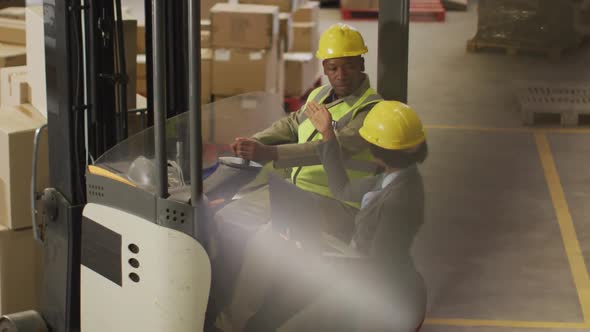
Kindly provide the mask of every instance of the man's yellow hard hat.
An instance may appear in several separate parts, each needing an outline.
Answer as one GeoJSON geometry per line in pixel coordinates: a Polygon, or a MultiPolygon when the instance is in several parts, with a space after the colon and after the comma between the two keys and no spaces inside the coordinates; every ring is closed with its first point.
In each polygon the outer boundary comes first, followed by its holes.
{"type": "Polygon", "coordinates": [[[316,53],[316,57],[321,60],[343,57],[359,56],[368,52],[368,50],[360,33],[352,27],[346,24],[340,23],[330,26],[321,36],[319,42],[319,47],[316,53]]]}
{"type": "Polygon", "coordinates": [[[359,132],[360,136],[370,143],[385,149],[392,150],[404,150],[414,148],[426,140],[424,129],[421,121],[417,114],[406,104],[396,101],[381,101],[368,113],[359,132]]]}

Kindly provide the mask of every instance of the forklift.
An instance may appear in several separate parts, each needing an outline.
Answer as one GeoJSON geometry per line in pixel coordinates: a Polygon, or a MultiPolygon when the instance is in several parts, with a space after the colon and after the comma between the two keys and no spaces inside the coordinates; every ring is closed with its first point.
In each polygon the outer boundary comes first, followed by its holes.
{"type": "MultiPolygon", "coordinates": [[[[127,110],[127,86],[126,67],[134,64],[125,64],[121,0],[43,0],[47,85],[47,127],[38,129],[35,136],[35,154],[41,131],[48,130],[49,148],[50,188],[35,193],[35,173],[32,182],[33,231],[43,253],[42,291],[40,309],[6,315],[0,318],[0,331],[20,332],[131,331],[199,331],[203,329],[211,281],[207,222],[215,209],[212,201],[230,201],[238,190],[256,177],[262,165],[232,157],[227,145],[232,136],[253,134],[284,115],[282,97],[264,93],[250,93],[201,106],[200,93],[200,1],[145,0],[147,87],[147,109],[127,110]],[[128,138],[128,115],[138,113],[149,128],[128,138]],[[231,133],[224,124],[239,112],[241,119],[256,119],[231,133]]],[[[380,94],[385,98],[407,102],[409,0],[380,1],[378,83],[380,94]]]]}

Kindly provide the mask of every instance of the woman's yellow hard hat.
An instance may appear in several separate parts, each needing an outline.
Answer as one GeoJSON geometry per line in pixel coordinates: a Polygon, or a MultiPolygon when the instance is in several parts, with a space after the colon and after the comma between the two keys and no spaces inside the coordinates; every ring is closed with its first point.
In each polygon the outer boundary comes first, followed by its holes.
{"type": "Polygon", "coordinates": [[[338,23],[329,27],[321,36],[319,42],[319,47],[316,53],[316,57],[321,60],[343,57],[358,56],[367,53],[368,51],[362,36],[357,30],[346,24],[338,23]]]}
{"type": "Polygon", "coordinates": [[[392,150],[404,150],[414,148],[426,140],[425,132],[421,121],[417,114],[406,104],[396,101],[381,101],[368,113],[359,132],[360,136],[370,143],[385,149],[392,150]]]}

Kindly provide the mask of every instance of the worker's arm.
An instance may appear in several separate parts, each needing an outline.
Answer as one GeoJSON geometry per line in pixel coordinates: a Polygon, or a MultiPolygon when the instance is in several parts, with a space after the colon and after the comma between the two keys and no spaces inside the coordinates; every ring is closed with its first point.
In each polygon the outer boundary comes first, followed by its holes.
{"type": "Polygon", "coordinates": [[[333,128],[331,115],[325,107],[312,103],[306,113],[316,129],[323,135],[323,141],[316,145],[319,157],[327,174],[329,187],[333,195],[340,200],[349,201],[360,202],[364,194],[372,189],[375,185],[377,181],[376,177],[370,177],[360,180],[351,183],[344,167],[340,143],[333,128]]]}
{"type": "MultiPolygon", "coordinates": [[[[276,147],[277,151],[277,157],[274,164],[276,168],[284,168],[314,165],[319,165],[321,161],[317,152],[317,146],[322,142],[314,141],[298,144],[284,144],[276,147]]],[[[352,156],[368,148],[368,143],[359,136],[358,131],[361,127],[368,112],[367,110],[360,110],[347,124],[341,128],[337,128],[334,132],[341,146],[342,157],[345,161],[352,156]]]]}
{"type": "Polygon", "coordinates": [[[322,164],[327,175],[329,188],[335,198],[345,201],[356,202],[361,202],[364,194],[370,191],[375,187],[377,180],[376,176],[368,177],[351,182],[345,169],[341,151],[341,146],[335,135],[333,138],[326,140],[316,146],[322,164]]]}
{"type": "Polygon", "coordinates": [[[303,111],[301,110],[275,122],[268,128],[256,134],[249,138],[243,137],[237,137],[231,147],[235,155],[245,159],[265,163],[263,162],[274,161],[278,159],[278,151],[277,146],[288,143],[297,143],[298,139],[297,133],[301,115],[303,111]]]}

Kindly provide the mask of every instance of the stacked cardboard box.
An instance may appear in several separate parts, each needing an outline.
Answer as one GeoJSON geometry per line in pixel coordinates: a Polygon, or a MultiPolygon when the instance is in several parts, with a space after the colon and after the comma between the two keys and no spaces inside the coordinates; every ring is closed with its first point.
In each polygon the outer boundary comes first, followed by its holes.
{"type": "Polygon", "coordinates": [[[31,229],[18,230],[18,231],[8,229],[0,225],[0,314],[9,314],[29,310],[40,310],[41,266],[42,256],[39,244],[35,242],[31,229]]]}
{"type": "Polygon", "coordinates": [[[9,7],[0,10],[0,17],[24,20],[25,18],[25,7],[9,7]]]}
{"type": "Polygon", "coordinates": [[[28,68],[25,66],[15,66],[11,67],[0,68],[0,105],[3,107],[17,106],[23,104],[29,103],[30,99],[30,87],[28,83],[28,68]]]}
{"type": "Polygon", "coordinates": [[[9,18],[4,17],[0,17],[0,42],[5,43],[22,45],[26,45],[26,26],[25,22],[21,19],[9,18]]]}
{"type": "Polygon", "coordinates": [[[278,37],[279,29],[278,8],[273,6],[234,4],[217,4],[211,10],[211,44],[213,48],[211,91],[213,95],[229,96],[256,91],[263,91],[276,92],[282,84],[280,78],[281,52],[278,46],[278,37]]]}
{"type": "Polygon", "coordinates": [[[318,78],[317,61],[312,53],[287,53],[284,55],[285,65],[285,96],[302,96],[312,87],[314,82],[318,78]]]}
{"type": "Polygon", "coordinates": [[[316,59],[315,54],[318,46],[319,34],[318,28],[319,24],[319,3],[315,2],[308,2],[301,5],[299,9],[293,14],[293,34],[294,38],[293,45],[289,53],[285,53],[285,94],[290,97],[301,96],[312,88],[320,75],[319,70],[319,60],[316,59]]]}
{"type": "MultiPolygon", "coordinates": [[[[46,122],[45,117],[31,105],[24,105],[3,107],[0,113],[0,313],[4,314],[33,309],[38,309],[38,299],[40,283],[40,261],[41,257],[39,249],[33,238],[31,227],[32,219],[30,190],[32,169],[33,138],[35,130],[46,122]]],[[[49,186],[47,135],[45,131],[41,138],[38,152],[37,187],[38,191],[49,186]]]]}
{"type": "Polygon", "coordinates": [[[295,12],[298,8],[300,4],[300,0],[239,0],[240,3],[247,4],[265,5],[270,6],[278,6],[280,13],[291,13],[295,12]]]}
{"type": "Polygon", "coordinates": [[[302,5],[293,15],[293,22],[314,22],[319,23],[319,8],[320,10],[319,2],[310,1],[302,5]]]}
{"type": "Polygon", "coordinates": [[[279,16],[280,25],[279,30],[279,46],[286,52],[292,51],[293,43],[293,30],[292,26],[293,22],[292,15],[289,13],[280,13],[279,16]]]}
{"type": "Polygon", "coordinates": [[[294,37],[293,46],[290,50],[292,52],[316,52],[319,38],[319,5],[315,2],[309,2],[301,6],[294,14],[293,19],[294,20],[293,27],[293,33],[294,37]]]}

